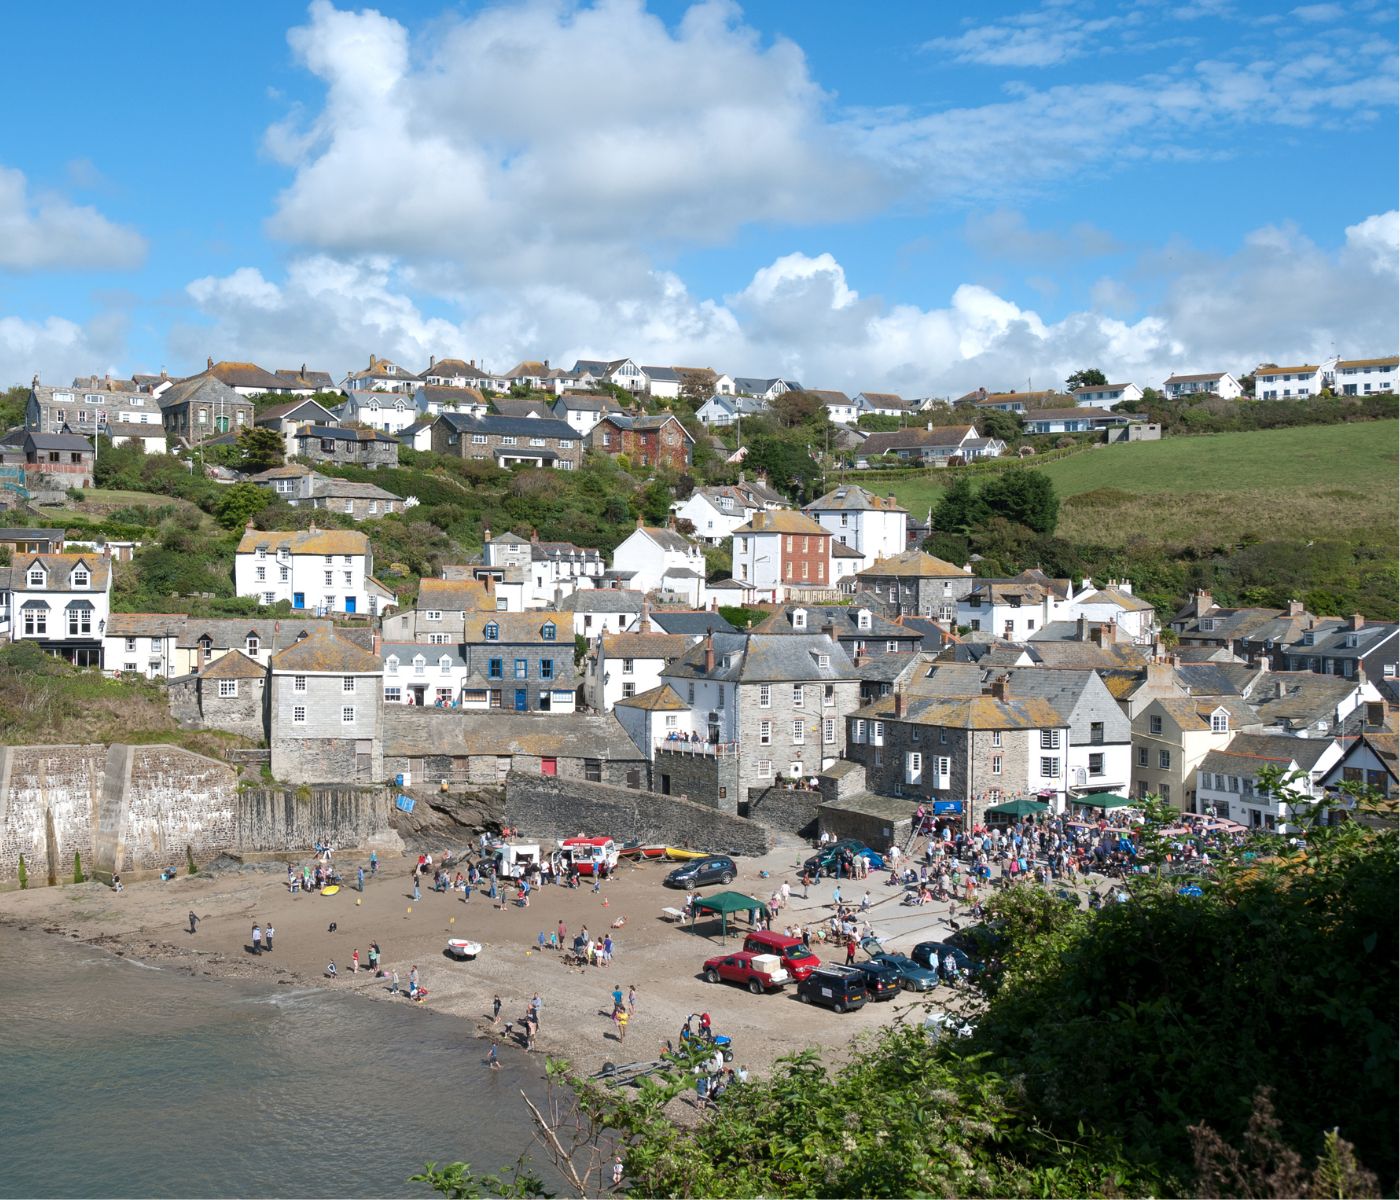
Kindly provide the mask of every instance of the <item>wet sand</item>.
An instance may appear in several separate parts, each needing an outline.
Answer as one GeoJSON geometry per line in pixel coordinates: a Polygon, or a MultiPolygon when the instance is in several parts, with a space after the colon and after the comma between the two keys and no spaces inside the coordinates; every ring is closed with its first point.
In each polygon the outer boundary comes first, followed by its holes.
{"type": "MultiPolygon", "coordinates": [[[[536,1052],[566,1057],[580,1070],[652,1058],[692,1013],[710,1012],[715,1030],[733,1037],[735,1062],[762,1072],[784,1054],[815,1047],[832,1066],[845,1059],[851,1038],[900,1018],[920,1019],[926,1006],[942,1007],[942,988],[918,1000],[910,993],[842,1015],[798,1002],[792,990],[757,997],[732,984],[709,985],[700,975],[703,960],[724,950],[717,921],[686,929],[660,920],[662,907],[680,907],[685,893],[661,886],[673,863],[624,861],[596,896],[588,883],[576,890],[549,886],[532,892],[529,907],[494,907],[486,895],[424,892],[417,903],[411,898],[413,856],[381,860],[377,878],[369,879],[367,855],[337,852],[334,863],[349,882],[337,895],[288,894],[285,862],[250,865],[171,879],[127,883],[122,894],[95,883],[0,894],[0,920],[199,974],[324,987],[401,1007],[405,1020],[414,1020],[417,1007],[364,969],[370,941],[378,941],[385,970],[397,970],[404,989],[414,964],[429,995],[426,1007],[461,1018],[472,1037],[498,1038],[508,1054],[503,1022],[520,1020],[533,994],[543,1001],[536,1052]],[[616,944],[610,967],[566,967],[557,952],[537,949],[537,934],[554,930],[562,918],[571,939],[584,925],[595,937],[611,931],[616,944]],[[637,1010],[620,1045],[610,1017],[612,988],[638,988],[637,1010]],[[480,941],[483,953],[471,962],[456,962],[443,953],[451,936],[480,941]],[[277,929],[272,952],[251,953],[253,922],[277,929]],[[489,1016],[493,995],[502,999],[502,1025],[493,1030],[489,1016]],[[366,865],[364,894],[354,890],[355,867],[366,865]],[[200,917],[197,934],[189,934],[185,915],[192,910],[200,917]],[[351,973],[352,950],[359,948],[362,971],[351,973]],[[324,976],[331,959],[340,972],[334,981],[324,976]]],[[[741,859],[733,888],[765,901],[785,878],[794,889],[791,907],[775,921],[814,924],[832,915],[833,880],[823,880],[803,900],[795,866],[810,851],[795,843],[760,859],[741,859]]],[[[898,892],[876,875],[840,884],[848,905],[868,889],[872,898],[871,922],[896,950],[947,934],[946,905],[901,908],[898,892]]],[[[842,947],[814,946],[823,959],[845,961],[842,947]]],[[[746,920],[732,928],[727,948],[739,949],[746,920]]]]}

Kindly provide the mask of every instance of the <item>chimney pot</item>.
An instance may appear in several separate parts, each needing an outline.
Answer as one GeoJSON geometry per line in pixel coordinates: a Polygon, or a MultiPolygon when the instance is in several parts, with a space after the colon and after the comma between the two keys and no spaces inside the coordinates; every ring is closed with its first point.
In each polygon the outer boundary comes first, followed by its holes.
{"type": "Polygon", "coordinates": [[[1350,620],[1350,628],[1354,631],[1359,631],[1364,627],[1365,621],[1363,616],[1359,613],[1352,613],[1350,620]]]}
{"type": "Polygon", "coordinates": [[[1089,623],[1086,616],[1081,615],[1077,618],[1076,627],[1076,640],[1083,642],[1089,640],[1089,623]]]}

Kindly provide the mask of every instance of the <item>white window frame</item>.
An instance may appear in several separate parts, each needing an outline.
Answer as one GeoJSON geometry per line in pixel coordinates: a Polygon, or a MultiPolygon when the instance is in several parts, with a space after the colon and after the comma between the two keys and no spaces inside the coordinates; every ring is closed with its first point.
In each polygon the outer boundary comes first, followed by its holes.
{"type": "Polygon", "coordinates": [[[238,680],[218,680],[218,698],[236,698],[238,694],[238,680]]]}

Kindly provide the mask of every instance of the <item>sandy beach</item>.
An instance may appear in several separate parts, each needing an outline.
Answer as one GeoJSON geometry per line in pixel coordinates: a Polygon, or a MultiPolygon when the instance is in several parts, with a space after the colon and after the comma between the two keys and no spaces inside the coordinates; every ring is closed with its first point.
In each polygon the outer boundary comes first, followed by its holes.
{"type": "MultiPolygon", "coordinates": [[[[762,1072],[782,1055],[815,1046],[831,1064],[843,1060],[851,1038],[942,1000],[941,988],[920,1001],[910,993],[842,1015],[797,1002],[792,990],[757,997],[732,984],[706,984],[699,973],[704,960],[724,949],[717,923],[689,929],[662,921],[661,908],[680,905],[685,893],[661,886],[673,863],[624,863],[596,896],[588,884],[576,890],[550,886],[532,892],[529,908],[494,906],[486,895],[423,891],[419,902],[412,899],[413,856],[380,860],[377,878],[370,879],[366,855],[349,852],[334,857],[348,884],[336,896],[288,893],[284,862],[236,865],[164,881],[129,882],[120,894],[98,883],[34,889],[0,896],[0,920],[207,976],[257,978],[295,986],[321,986],[400,1006],[407,1021],[420,1010],[366,970],[350,971],[354,949],[364,965],[371,940],[380,944],[383,968],[397,971],[405,988],[410,968],[416,965],[431,1008],[461,1018],[466,1037],[501,1040],[501,1053],[520,1053],[505,1042],[504,1021],[519,1019],[536,993],[543,1002],[536,1051],[569,1058],[580,1070],[655,1057],[665,1039],[675,1040],[688,1014],[709,1011],[715,1030],[733,1038],[736,1062],[762,1072]],[[583,927],[596,936],[610,930],[617,946],[609,967],[567,967],[556,952],[538,949],[537,936],[555,930],[562,919],[571,938],[583,927]],[[637,1011],[620,1046],[610,1017],[612,989],[637,987],[637,1011]],[[474,961],[454,962],[443,950],[452,936],[480,941],[484,950],[474,961]],[[254,922],[277,929],[272,952],[253,955],[250,936],[254,922]],[[493,1030],[489,1013],[494,995],[502,999],[502,1026],[493,1030]],[[355,868],[366,865],[364,894],[354,891],[355,868]],[[189,934],[186,917],[191,910],[200,917],[197,934],[189,934]],[[327,979],[324,968],[334,959],[339,977],[327,979]]],[[[795,842],[760,859],[740,859],[735,889],[765,900],[785,878],[794,888],[790,909],[779,918],[811,924],[830,916],[833,881],[823,880],[803,900],[795,866],[809,851],[795,842]]],[[[946,906],[900,907],[898,892],[873,873],[867,880],[842,882],[846,903],[872,893],[871,922],[896,950],[945,934],[946,906]]],[[[822,958],[844,961],[840,947],[817,946],[822,958]]],[[[729,948],[741,943],[731,930],[729,948]]]]}

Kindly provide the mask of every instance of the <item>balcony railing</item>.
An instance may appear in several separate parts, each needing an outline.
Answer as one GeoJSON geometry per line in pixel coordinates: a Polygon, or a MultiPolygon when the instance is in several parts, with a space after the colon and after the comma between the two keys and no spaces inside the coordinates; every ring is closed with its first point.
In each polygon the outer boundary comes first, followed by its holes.
{"type": "Polygon", "coordinates": [[[739,746],[737,742],[721,742],[715,743],[700,741],[691,741],[679,738],[656,740],[656,750],[684,754],[718,756],[737,756],[739,746]]]}

